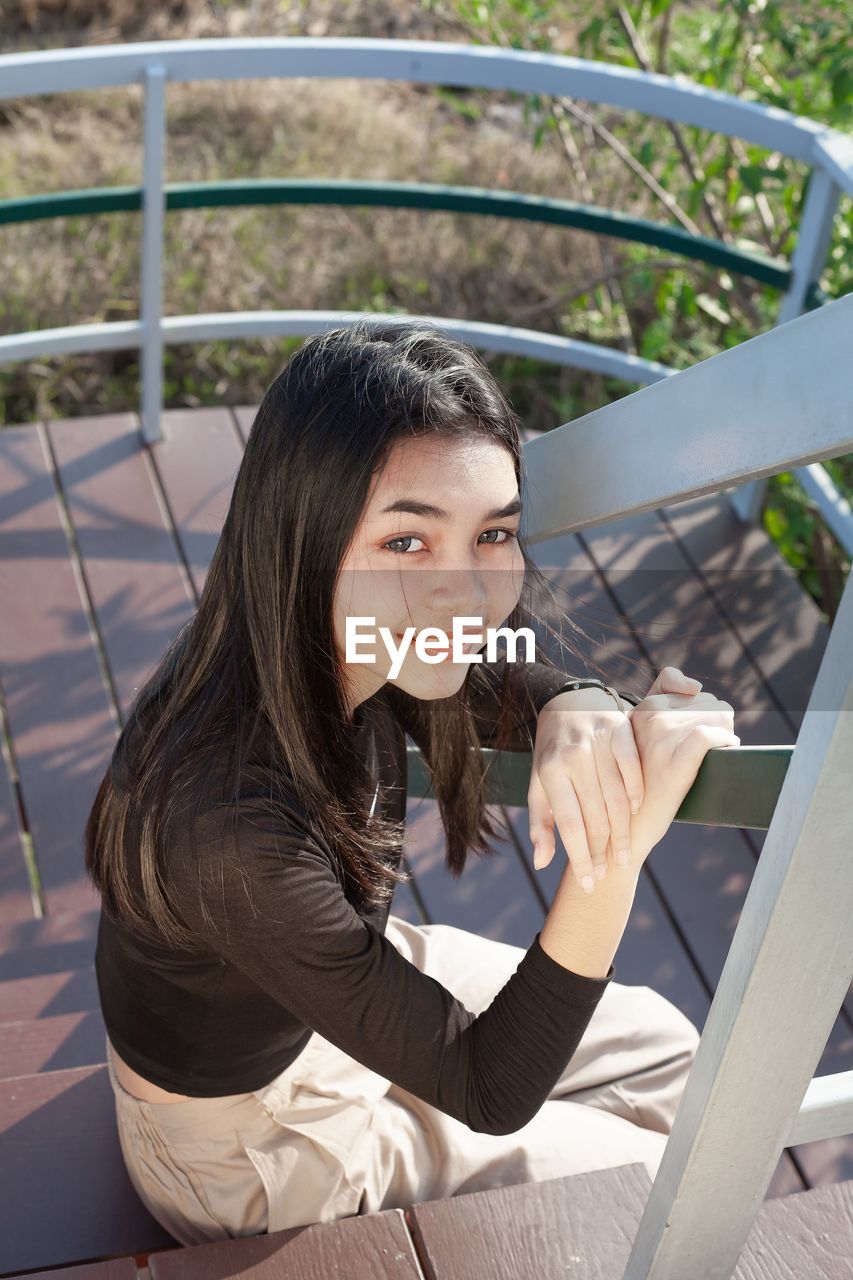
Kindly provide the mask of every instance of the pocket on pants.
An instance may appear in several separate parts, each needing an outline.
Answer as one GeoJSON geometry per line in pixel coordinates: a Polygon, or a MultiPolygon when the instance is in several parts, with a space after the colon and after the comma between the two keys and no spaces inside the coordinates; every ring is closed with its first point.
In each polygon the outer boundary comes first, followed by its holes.
{"type": "Polygon", "coordinates": [[[357,1215],[370,1173],[374,1138],[370,1125],[375,1107],[390,1083],[352,1059],[316,1034],[296,1063],[279,1080],[254,1092],[270,1123],[252,1138],[243,1133],[247,1152],[267,1190],[269,1232],[357,1215]]]}
{"type": "Polygon", "coordinates": [[[208,1220],[195,1220],[193,1225],[209,1239],[221,1239],[262,1234],[268,1230],[268,1205],[265,1186],[249,1153],[249,1145],[254,1134],[254,1128],[246,1134],[238,1130],[188,1142],[171,1143],[168,1147],[168,1160],[189,1186],[208,1220]]]}
{"type": "Polygon", "coordinates": [[[265,1233],[268,1210],[265,1186],[246,1148],[268,1118],[252,1093],[213,1099],[196,1099],[176,1104],[123,1103],[116,1114],[126,1164],[140,1197],[159,1222],[184,1245],[265,1233]]]}

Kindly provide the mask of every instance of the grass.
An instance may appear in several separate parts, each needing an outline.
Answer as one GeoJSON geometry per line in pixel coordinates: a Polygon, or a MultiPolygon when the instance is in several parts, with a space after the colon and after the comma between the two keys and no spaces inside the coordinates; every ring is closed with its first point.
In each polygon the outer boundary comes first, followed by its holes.
{"type": "MultiPolygon", "coordinates": [[[[726,275],[686,262],[661,270],[661,254],[568,230],[467,215],[323,206],[180,211],[166,216],[164,314],[298,308],[431,314],[519,325],[623,347],[681,368],[771,326],[778,297],[761,289],[740,294],[726,275]]],[[[294,79],[169,86],[166,181],[269,176],[363,178],[495,186],[561,198],[584,199],[583,185],[555,131],[545,129],[537,148],[520,95],[370,81],[294,79]]],[[[453,5],[400,0],[230,0],[192,0],[143,7],[126,0],[77,0],[77,4],[24,0],[11,4],[0,40],[2,51],[136,40],[251,35],[345,35],[470,41],[474,36],[453,5]]],[[[0,228],[0,330],[7,333],[136,317],[139,311],[139,214],[111,214],[0,228]]],[[[139,182],[141,88],[137,87],[24,99],[0,105],[0,197],[139,182]]],[[[139,361],[134,351],[32,360],[0,368],[0,424],[137,409],[139,361]]],[[[170,346],[164,368],[166,407],[256,403],[300,340],[263,339],[170,346]]],[[[624,383],[517,357],[489,356],[488,361],[528,428],[546,430],[633,390],[624,383]]],[[[820,555],[837,574],[849,571],[849,560],[834,539],[815,532],[819,521],[792,478],[772,478],[764,525],[830,619],[831,601],[821,587],[820,555]]],[[[645,187],[638,188],[617,156],[580,126],[574,134],[598,203],[665,221],[667,214],[645,187]]],[[[596,5],[563,4],[553,45],[570,53],[596,5]]],[[[670,149],[663,123],[643,121],[636,148],[650,165],[670,149]]],[[[684,25],[686,42],[706,38],[707,12],[694,4],[684,25]]],[[[695,129],[690,136],[710,171],[718,140],[695,129]]],[[[746,195],[738,197],[743,236],[758,235],[746,195]]],[[[850,460],[841,459],[834,473],[852,494],[850,460]]],[[[601,120],[617,129],[619,113],[607,112],[601,120]]],[[[673,163],[665,157],[657,175],[663,180],[673,163]]],[[[797,216],[779,205],[774,217],[797,216]]]]}

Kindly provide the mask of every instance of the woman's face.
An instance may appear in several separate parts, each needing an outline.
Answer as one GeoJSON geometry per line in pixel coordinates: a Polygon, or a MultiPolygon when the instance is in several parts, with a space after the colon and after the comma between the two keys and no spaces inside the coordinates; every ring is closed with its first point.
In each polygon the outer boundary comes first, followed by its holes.
{"type": "Polygon", "coordinates": [[[421,651],[443,656],[434,664],[422,659],[415,650],[416,637],[427,627],[439,628],[452,642],[454,618],[477,618],[476,623],[465,623],[465,635],[483,636],[469,651],[485,650],[487,628],[500,627],[519,601],[525,565],[516,537],[520,521],[520,504],[513,459],[505,447],[481,437],[457,439],[424,436],[396,441],[382,475],[375,479],[362,519],[341,565],[334,605],[335,638],[351,690],[349,713],[392,678],[410,695],[424,699],[447,698],[462,686],[470,663],[453,660],[452,650],[443,653],[435,636],[421,651]],[[347,618],[351,621],[350,661],[347,654],[347,618]],[[442,515],[420,509],[427,505],[438,508],[442,515]],[[376,660],[371,663],[352,660],[358,655],[376,660]],[[384,626],[388,632],[388,644],[379,631],[384,626]]]}

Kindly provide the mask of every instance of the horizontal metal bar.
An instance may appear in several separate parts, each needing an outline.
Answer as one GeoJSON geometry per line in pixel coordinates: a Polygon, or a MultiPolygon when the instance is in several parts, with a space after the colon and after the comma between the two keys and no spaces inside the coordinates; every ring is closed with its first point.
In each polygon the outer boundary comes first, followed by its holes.
{"type": "MultiPolygon", "coordinates": [[[[667,366],[613,348],[518,327],[435,316],[422,316],[465,342],[485,350],[525,356],[585,370],[644,386],[666,378],[676,372],[667,366]]],[[[160,323],[164,345],[227,339],[247,339],[263,336],[285,337],[305,336],[354,321],[365,313],[349,311],[307,311],[303,310],[211,313],[194,316],[165,316],[160,323]]],[[[143,330],[140,321],[126,321],[40,330],[0,337],[0,364],[44,356],[81,353],[96,350],[118,350],[139,348],[143,330]]],[[[402,320],[407,317],[394,313],[369,313],[378,318],[402,320]]]]}
{"type": "MultiPolygon", "coordinates": [[[[685,797],[675,817],[674,821],[739,828],[768,829],[794,749],[791,745],[718,748],[709,750],[703,760],[692,787],[685,797]]],[[[487,795],[490,802],[526,808],[533,754],[526,751],[498,751],[481,747],[487,766],[487,795]]],[[[408,746],[408,795],[423,798],[431,793],[430,773],[418,748],[408,746]]]]}
{"type": "Polygon", "coordinates": [[[848,374],[853,316],[853,293],[719,353],[633,395],[626,396],[528,441],[524,446],[528,498],[523,515],[523,533],[530,545],[723,489],[728,486],[853,452],[853,413],[848,374]]]}
{"type": "Polygon", "coordinates": [[[130,350],[140,348],[143,330],[141,320],[120,321],[34,330],[0,336],[0,365],[27,359],[66,354],[78,354],[96,351],[130,350]]]}
{"type": "Polygon", "coordinates": [[[94,215],[117,212],[139,212],[142,208],[142,186],[116,186],[108,188],[97,188],[73,190],[13,198],[0,201],[0,225],[20,224],[56,218],[94,215]]]}
{"type": "MultiPolygon", "coordinates": [[[[432,184],[336,180],[268,179],[169,184],[165,187],[167,211],[196,208],[296,205],[312,204],[404,208],[494,216],[563,226],[663,249],[781,289],[788,287],[791,275],[790,268],[763,255],[740,250],[708,237],[693,235],[682,228],[661,224],[602,207],[515,192],[432,184]]],[[[0,224],[19,223],[54,217],[79,216],[140,210],[141,187],[116,187],[63,192],[0,201],[0,224]]]]}
{"type": "Polygon", "coordinates": [[[8,54],[0,57],[0,100],[139,83],[148,63],[163,65],[170,82],[259,78],[311,77],[386,80],[566,96],[633,110],[744,139],[811,164],[824,162],[815,140],[823,146],[840,134],[817,122],[774,107],[747,101],[697,83],[629,67],[551,53],[450,42],[333,37],[267,37],[154,41],[8,54]]]}
{"type": "Polygon", "coordinates": [[[785,1142],[786,1147],[808,1142],[853,1134],[853,1070],[826,1076],[814,1077],[807,1089],[804,1100],[794,1121],[785,1142]]]}

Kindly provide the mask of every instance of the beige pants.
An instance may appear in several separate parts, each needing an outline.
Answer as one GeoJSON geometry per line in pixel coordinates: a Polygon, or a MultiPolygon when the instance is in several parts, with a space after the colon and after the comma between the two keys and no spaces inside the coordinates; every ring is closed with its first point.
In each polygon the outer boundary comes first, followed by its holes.
{"type": "MultiPolygon", "coordinates": [[[[480,1134],[361,1065],[315,1032],[302,1054],[271,1083],[253,1092],[173,1103],[150,1103],[134,1098],[118,1081],[107,1053],[122,1152],[133,1185],[153,1216],[183,1245],[262,1233],[484,1189],[642,1161],[654,1179],[699,1040],[695,1026],[665,998],[648,987],[623,985],[611,980],[573,1057],[540,1110],[524,1127],[508,1135],[480,1134]]],[[[413,925],[391,914],[385,934],[407,959],[442,983],[474,1013],[482,1012],[521,962],[523,949],[447,925],[413,925]]]]}

